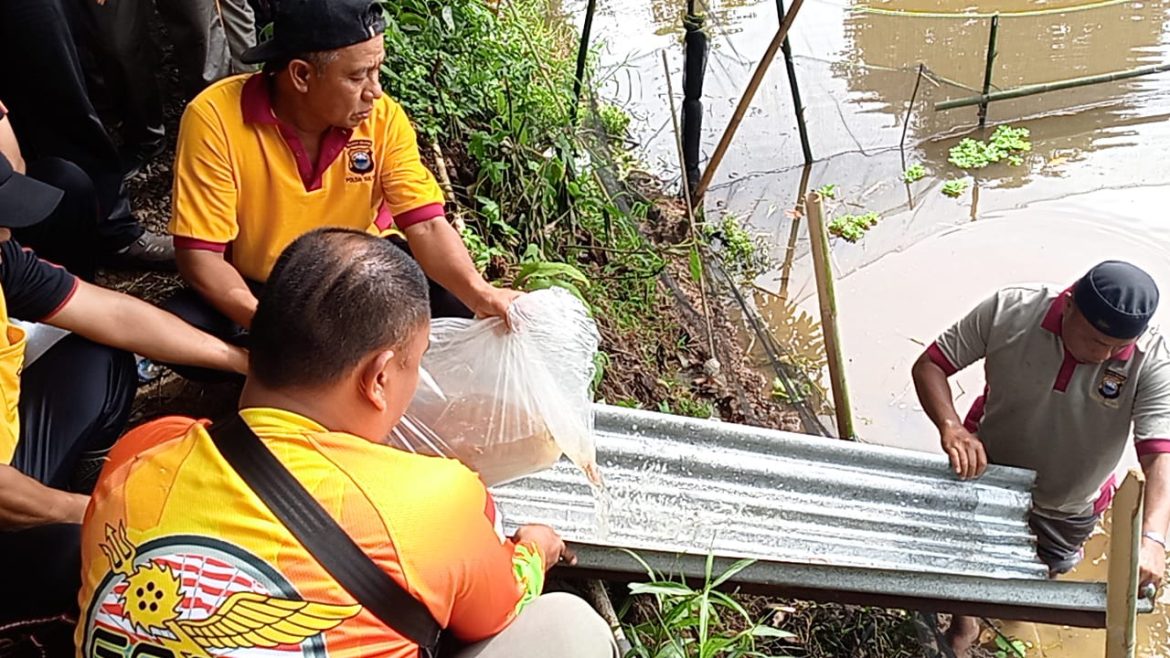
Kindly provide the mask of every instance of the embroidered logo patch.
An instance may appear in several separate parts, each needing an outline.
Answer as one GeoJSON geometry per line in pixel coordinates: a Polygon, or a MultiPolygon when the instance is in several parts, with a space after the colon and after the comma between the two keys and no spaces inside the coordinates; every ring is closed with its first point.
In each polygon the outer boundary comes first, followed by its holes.
{"type": "Polygon", "coordinates": [[[1127,378],[1124,374],[1111,370],[1106,370],[1102,377],[1098,387],[1098,392],[1105,400],[1116,400],[1120,395],[1127,378]]]}
{"type": "Polygon", "coordinates": [[[372,142],[369,140],[356,140],[347,145],[347,151],[348,167],[351,172],[358,175],[370,173],[374,168],[374,163],[372,149],[372,142]]]}

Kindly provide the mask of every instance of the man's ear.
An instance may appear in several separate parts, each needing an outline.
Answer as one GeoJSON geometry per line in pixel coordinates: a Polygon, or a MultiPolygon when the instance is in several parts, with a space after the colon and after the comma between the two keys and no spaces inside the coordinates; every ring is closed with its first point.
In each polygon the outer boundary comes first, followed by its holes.
{"type": "Polygon", "coordinates": [[[299,93],[307,93],[311,75],[314,71],[314,65],[304,60],[294,59],[288,65],[287,71],[294,87],[299,93]]]}
{"type": "Polygon", "coordinates": [[[395,352],[391,350],[384,350],[368,360],[366,366],[362,369],[359,383],[363,395],[378,411],[384,411],[387,405],[386,401],[389,395],[389,388],[393,379],[391,371],[394,367],[395,352]]]}

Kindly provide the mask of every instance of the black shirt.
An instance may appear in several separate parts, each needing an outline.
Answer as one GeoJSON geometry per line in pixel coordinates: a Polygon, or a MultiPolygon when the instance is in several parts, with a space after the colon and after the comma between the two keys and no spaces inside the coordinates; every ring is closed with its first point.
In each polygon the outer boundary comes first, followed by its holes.
{"type": "Polygon", "coordinates": [[[61,267],[40,259],[35,253],[11,239],[0,244],[0,285],[7,307],[9,317],[31,322],[38,322],[52,316],[71,298],[78,284],[77,278],[61,267]]]}

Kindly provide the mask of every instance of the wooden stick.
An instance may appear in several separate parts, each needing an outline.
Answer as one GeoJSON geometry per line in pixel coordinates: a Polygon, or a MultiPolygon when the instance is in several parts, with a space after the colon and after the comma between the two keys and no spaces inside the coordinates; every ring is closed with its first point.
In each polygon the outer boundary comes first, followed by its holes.
{"type": "Polygon", "coordinates": [[[1139,469],[1131,469],[1114,497],[1112,505],[1112,521],[1107,588],[1106,623],[1106,658],[1131,658],[1135,655],[1140,541],[1145,478],[1139,469]]]}
{"type": "Polygon", "coordinates": [[[755,95],[778,51],[781,47],[802,5],[804,0],[795,0],[790,8],[757,67],[733,115],[694,192],[694,200],[696,204],[701,201],[711,182],[755,95]]]}
{"type": "MultiPolygon", "coordinates": [[[[667,87],[673,127],[680,167],[683,193],[693,248],[701,259],[700,242],[695,220],[695,214],[686,173],[686,167],[684,149],[674,96],[666,50],[662,50],[662,58],[667,87]]],[[[700,267],[699,286],[702,307],[706,328],[709,352],[709,359],[719,360],[715,349],[712,322],[708,305],[705,281],[705,275],[700,267]]]]}
{"type": "Polygon", "coordinates": [[[989,102],[1012,99],[1032,95],[1101,83],[1123,80],[1161,72],[1170,71],[1170,62],[1165,64],[1146,66],[1120,72],[1069,79],[1053,82],[1022,86],[1017,88],[940,102],[933,105],[936,111],[954,109],[989,102]]]}
{"type": "Polygon", "coordinates": [[[855,436],[850,399],[844,371],[844,363],[838,331],[836,301],[828,234],[824,221],[821,195],[815,191],[808,194],[805,206],[808,222],[822,327],[838,429],[839,438],[853,440],[855,436]]]}

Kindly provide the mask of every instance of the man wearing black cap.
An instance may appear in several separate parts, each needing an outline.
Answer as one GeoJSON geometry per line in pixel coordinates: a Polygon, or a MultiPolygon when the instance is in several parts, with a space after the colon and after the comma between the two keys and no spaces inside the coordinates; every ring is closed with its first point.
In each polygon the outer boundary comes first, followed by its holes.
{"type": "Polygon", "coordinates": [[[39,259],[35,253],[11,239],[12,230],[30,228],[50,214],[61,200],[62,191],[15,172],[7,158],[0,154],[0,441],[0,552],[8,566],[0,599],[0,625],[19,619],[65,613],[75,606],[79,576],[79,526],[102,456],[126,426],[138,381],[132,351],[154,358],[243,372],[246,368],[246,354],[139,300],[85,283],[60,267],[39,259]]]}
{"type": "MultiPolygon", "coordinates": [[[[1159,291],[1150,275],[1129,263],[1110,260],[1097,265],[1068,290],[1018,285],[1000,290],[948,330],[919,358],[913,369],[914,382],[925,411],[940,431],[942,445],[956,474],[965,479],[979,477],[989,463],[1027,468],[1037,472],[1030,523],[1038,538],[1038,553],[1054,576],[1069,571],[1082,559],[1082,547],[1111,501],[1114,485],[1113,474],[1132,434],[1147,481],[1140,564],[1140,583],[1161,585],[1166,565],[1166,536],[1170,520],[1170,351],[1157,329],[1147,326],[1158,305],[1159,291]],[[964,421],[956,414],[947,377],[983,358],[988,386],[964,421]]],[[[973,619],[957,618],[950,631],[955,650],[966,651],[979,631],[973,619]]]]}
{"type": "Polygon", "coordinates": [[[384,56],[384,21],[380,5],[372,0],[284,0],[276,6],[272,39],[244,53],[244,62],[265,64],[263,73],[226,79],[209,87],[187,107],[181,124],[176,155],[171,232],[175,238],[179,270],[191,288],[164,304],[169,310],[216,335],[230,336],[249,326],[257,305],[257,294],[280,253],[299,236],[321,226],[347,227],[389,237],[412,252],[431,282],[432,309],[436,315],[503,316],[518,292],[492,287],[478,274],[460,237],[444,217],[444,194],[420,159],[415,133],[401,106],[382,94],[379,77],[384,56]]]}

